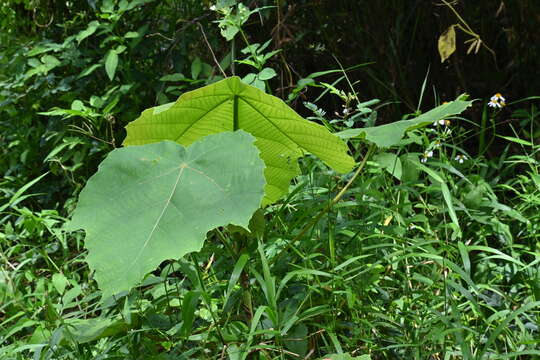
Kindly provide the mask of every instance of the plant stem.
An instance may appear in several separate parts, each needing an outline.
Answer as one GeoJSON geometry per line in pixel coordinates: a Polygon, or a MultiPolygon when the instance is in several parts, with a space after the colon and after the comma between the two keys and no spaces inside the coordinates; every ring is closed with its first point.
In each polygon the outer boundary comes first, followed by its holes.
{"type": "Polygon", "coordinates": [[[194,265],[202,292],[202,296],[203,300],[206,304],[214,323],[219,337],[223,344],[227,344],[221,332],[217,318],[212,308],[210,298],[207,292],[206,288],[204,284],[204,280],[200,271],[196,256],[193,252],[191,255],[191,259],[194,265]]]}
{"type": "Polygon", "coordinates": [[[357,169],[352,177],[348,182],[342,189],[332,200],[329,204],[312,219],[289,243],[286,248],[277,255],[270,263],[276,262],[280,257],[283,254],[297,241],[304,236],[307,231],[311,228],[343,197],[346,192],[350,187],[364,168],[367,161],[374,151],[376,146],[372,143],[357,169]]]}
{"type": "Polygon", "coordinates": [[[231,68],[232,76],[234,76],[236,75],[235,70],[235,41],[234,37],[231,41],[231,68]]]}
{"type": "Polygon", "coordinates": [[[233,100],[233,131],[237,131],[239,128],[238,106],[238,95],[234,95],[233,100]]]}
{"type": "Polygon", "coordinates": [[[202,34],[205,42],[207,46],[210,51],[213,58],[214,62],[220,71],[224,78],[228,77],[227,76],[216,57],[216,56],[210,44],[204,31],[204,29],[200,22],[197,22],[197,23],[202,34]]]}

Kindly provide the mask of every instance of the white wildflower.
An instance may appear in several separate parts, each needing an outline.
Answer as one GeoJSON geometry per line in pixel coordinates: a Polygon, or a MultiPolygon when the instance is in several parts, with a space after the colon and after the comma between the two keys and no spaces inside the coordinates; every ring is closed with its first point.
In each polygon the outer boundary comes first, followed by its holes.
{"type": "Polygon", "coordinates": [[[499,93],[497,93],[491,97],[488,106],[495,108],[501,108],[505,106],[506,105],[506,101],[504,97],[499,93]]]}
{"type": "Polygon", "coordinates": [[[460,155],[462,154],[458,155],[457,155],[454,160],[458,161],[461,164],[468,159],[465,155],[460,155]]]}
{"type": "Polygon", "coordinates": [[[451,122],[449,121],[451,120],[442,119],[435,121],[433,124],[433,126],[441,125],[442,126],[450,126],[451,122]]]}
{"type": "Polygon", "coordinates": [[[432,150],[428,150],[423,153],[421,159],[420,157],[420,162],[425,163],[427,162],[428,158],[434,157],[433,156],[434,154],[432,150]]]}

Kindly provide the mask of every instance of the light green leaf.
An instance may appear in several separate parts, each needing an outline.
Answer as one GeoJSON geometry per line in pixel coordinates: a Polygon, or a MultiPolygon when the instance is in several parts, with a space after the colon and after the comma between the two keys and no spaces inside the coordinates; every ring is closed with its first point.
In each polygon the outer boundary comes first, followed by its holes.
{"type": "Polygon", "coordinates": [[[105,69],[108,76],[111,81],[115,78],[114,77],[117,67],[118,63],[118,55],[115,50],[110,50],[107,55],[105,61],[105,69]]]}
{"type": "Polygon", "coordinates": [[[257,78],[253,79],[255,80],[251,83],[251,87],[252,86],[264,92],[266,87],[265,83],[257,77],[257,78]]]}
{"type": "Polygon", "coordinates": [[[44,63],[47,68],[47,71],[52,69],[60,65],[61,63],[57,58],[51,55],[47,54],[41,57],[41,61],[44,63]]]}
{"type": "Polygon", "coordinates": [[[89,67],[83,70],[77,77],[77,79],[79,79],[89,75],[93,72],[98,68],[102,66],[102,64],[94,64],[89,67]]]}
{"type": "Polygon", "coordinates": [[[253,84],[257,78],[257,74],[253,73],[248,73],[247,75],[242,78],[242,82],[249,85],[253,85],[253,84]]]}
{"type": "Polygon", "coordinates": [[[42,65],[42,63],[36,58],[29,58],[27,62],[28,65],[34,68],[36,68],[42,65]]]}
{"type": "Polygon", "coordinates": [[[508,136],[496,135],[496,136],[512,142],[527,146],[534,146],[534,144],[528,141],[524,140],[520,138],[508,136]]]}
{"type": "Polygon", "coordinates": [[[267,184],[265,190],[264,204],[272,203],[288,192],[290,181],[299,172],[297,159],[309,152],[321,158],[325,163],[339,172],[345,173],[350,171],[354,165],[354,160],[347,154],[348,148],[338,137],[330,133],[324,126],[305,120],[281,100],[243,83],[235,76],[184,94],[175,103],[145,110],[139,118],[127,125],[127,136],[124,145],[137,145],[166,140],[172,140],[186,146],[207,135],[235,129],[241,129],[251,134],[257,139],[255,144],[261,152],[261,156],[266,166],[265,173],[267,184]]]}
{"type": "Polygon", "coordinates": [[[276,76],[277,76],[277,74],[274,69],[266,67],[267,68],[262,69],[260,73],[258,74],[258,78],[263,81],[268,80],[276,76]]]}
{"type": "Polygon", "coordinates": [[[399,180],[401,180],[402,172],[402,164],[399,158],[393,153],[384,152],[378,154],[374,156],[373,160],[377,163],[388,172],[399,180]]]}
{"type": "Polygon", "coordinates": [[[67,285],[69,283],[67,278],[61,273],[54,273],[52,277],[52,281],[53,285],[58,292],[59,294],[63,294],[67,285]]]}
{"type": "Polygon", "coordinates": [[[71,110],[82,111],[84,111],[86,108],[81,100],[76,99],[76,100],[73,101],[71,105],[71,110]]]}
{"type": "Polygon", "coordinates": [[[124,52],[127,48],[125,45],[118,45],[114,50],[117,55],[118,55],[124,52]]]}
{"type": "Polygon", "coordinates": [[[60,45],[56,44],[53,43],[51,44],[37,45],[33,47],[26,53],[26,57],[32,57],[37,55],[55,50],[60,50],[56,48],[60,45]]]}
{"type": "Polygon", "coordinates": [[[182,320],[183,322],[179,332],[179,335],[185,338],[189,337],[191,333],[193,322],[195,318],[195,312],[197,308],[198,301],[201,294],[199,291],[188,291],[184,296],[182,307],[182,320]]]}
{"type": "Polygon", "coordinates": [[[83,40],[95,33],[95,32],[99,26],[100,25],[98,21],[91,21],[88,25],[86,29],[78,33],[75,38],[78,44],[79,43],[80,44],[83,40]]]}
{"type": "Polygon", "coordinates": [[[239,31],[239,28],[234,26],[228,25],[227,26],[223,25],[225,26],[220,26],[220,32],[223,37],[228,41],[231,41],[239,31]]]}
{"type": "Polygon", "coordinates": [[[100,9],[104,13],[113,13],[114,11],[114,4],[113,0],[104,0],[100,9]]]}
{"type": "Polygon", "coordinates": [[[337,134],[339,136],[344,139],[356,137],[364,138],[369,141],[374,143],[379,147],[389,147],[398,144],[407,131],[417,128],[424,127],[437,121],[443,119],[459,114],[472,104],[472,101],[461,100],[462,94],[457,100],[443,104],[411,120],[403,120],[375,127],[359,128],[345,130],[337,134]]]}
{"type": "Polygon", "coordinates": [[[89,252],[87,260],[103,293],[104,298],[129,289],[141,281],[145,275],[166,259],[178,259],[188,253],[201,249],[207,232],[214,228],[232,223],[247,228],[252,214],[259,207],[264,194],[264,164],[260,158],[252,136],[242,131],[236,131],[207,136],[186,148],[171,141],[162,142],[113,150],[101,164],[98,173],[91,177],[80,195],[79,202],[67,230],[85,229],[86,233],[85,245],[89,252]]]}
{"type": "Polygon", "coordinates": [[[124,38],[137,38],[141,36],[138,32],[131,31],[127,32],[124,36],[124,38]]]}

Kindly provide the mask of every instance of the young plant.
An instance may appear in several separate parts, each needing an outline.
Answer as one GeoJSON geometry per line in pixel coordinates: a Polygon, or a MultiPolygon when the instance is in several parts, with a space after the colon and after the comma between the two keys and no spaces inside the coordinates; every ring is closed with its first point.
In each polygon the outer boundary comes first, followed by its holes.
{"type": "Polygon", "coordinates": [[[251,216],[260,205],[272,203],[287,192],[290,180],[298,173],[297,159],[305,152],[312,152],[338,171],[349,172],[355,163],[347,153],[347,148],[343,142],[320,125],[312,123],[302,118],[280,100],[241,82],[239,78],[233,77],[185,94],[177,102],[149,109],[127,127],[128,134],[124,145],[136,145],[112,151],[81,193],[69,230],[85,229],[87,235],[88,261],[105,298],[131,288],[166,259],[178,259],[188,253],[200,250],[208,230],[231,223],[247,228],[251,216]]]}
{"type": "Polygon", "coordinates": [[[265,63],[272,57],[282,50],[265,51],[272,41],[270,39],[263,44],[256,43],[250,44],[242,28],[252,14],[258,13],[265,9],[272,8],[272,6],[260,7],[251,10],[242,3],[237,3],[236,0],[219,0],[215,5],[211,6],[211,10],[216,11],[221,18],[217,22],[221,30],[221,34],[226,40],[231,42],[231,54],[233,75],[235,74],[234,67],[234,62],[245,64],[250,66],[255,70],[242,78],[242,81],[249,85],[256,87],[263,91],[267,90],[266,81],[273,78],[278,75],[275,70],[270,67],[265,67],[265,63]],[[235,38],[237,34],[240,34],[246,46],[241,51],[242,54],[246,55],[246,59],[236,60],[235,51],[235,38]]]}
{"type": "MultiPolygon", "coordinates": [[[[73,230],[83,228],[87,234],[88,262],[96,274],[96,279],[105,297],[130,289],[164,260],[180,258],[188,253],[201,250],[206,233],[214,228],[232,223],[247,229],[250,217],[260,205],[271,204],[287,193],[290,181],[299,173],[297,159],[307,152],[314,154],[338,172],[350,172],[355,162],[347,153],[347,146],[323,126],[305,120],[280,100],[240,81],[239,77],[233,77],[182,95],[176,102],[145,110],[140,117],[128,125],[124,145],[139,145],[114,150],[102,164],[97,174],[92,177],[81,194],[78,205],[68,229],[73,230]]],[[[436,119],[455,114],[465,109],[471,102],[459,100],[439,107],[414,120],[400,121],[390,127],[386,125],[368,130],[366,138],[379,146],[391,146],[402,137],[406,130],[431,123],[436,119]]],[[[332,203],[337,202],[358,174],[359,169],[332,203]]],[[[355,136],[366,133],[366,129],[354,129],[345,134],[355,136]]]]}

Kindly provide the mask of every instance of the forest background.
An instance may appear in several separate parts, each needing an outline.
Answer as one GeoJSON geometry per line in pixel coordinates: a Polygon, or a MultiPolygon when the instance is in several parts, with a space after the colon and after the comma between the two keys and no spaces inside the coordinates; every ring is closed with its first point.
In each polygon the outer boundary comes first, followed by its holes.
{"type": "Polygon", "coordinates": [[[189,359],[295,358],[454,359],[539,358],[540,252],[539,234],[540,181],[537,145],[540,53],[540,3],[536,1],[346,1],[227,1],[79,0],[0,0],[0,297],[0,359],[184,358],[189,359]],[[466,92],[474,102],[463,114],[408,133],[400,142],[373,150],[368,141],[349,141],[349,148],[364,169],[341,204],[331,208],[305,236],[304,225],[329,203],[351,176],[336,174],[311,155],[301,161],[302,174],[292,183],[290,195],[264,210],[264,248],[227,228],[211,233],[203,250],[195,256],[162,264],[145,285],[106,304],[99,303],[99,290],[85,261],[84,233],[65,233],[63,226],[75,208],[78,194],[109,152],[123,143],[126,125],[147,108],[175,101],[181,94],[223,79],[233,74],[283,100],[302,116],[335,132],[411,119],[466,92]],[[241,242],[224,253],[231,239],[241,242]]]}

